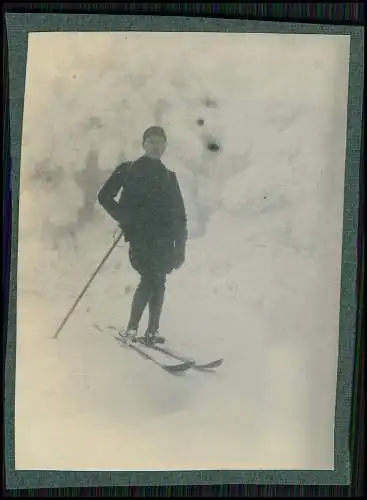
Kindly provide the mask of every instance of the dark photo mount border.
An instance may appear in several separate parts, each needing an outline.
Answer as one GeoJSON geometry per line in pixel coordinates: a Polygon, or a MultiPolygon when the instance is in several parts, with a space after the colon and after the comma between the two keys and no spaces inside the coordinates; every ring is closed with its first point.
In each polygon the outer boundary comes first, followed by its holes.
{"type": "Polygon", "coordinates": [[[76,489],[86,496],[95,487],[102,494],[114,496],[192,496],[196,494],[207,496],[270,496],[274,494],[288,496],[339,496],[360,495],[363,487],[364,459],[364,359],[362,299],[364,288],[364,185],[362,114],[364,29],[352,27],[364,25],[363,4],[318,4],[295,3],[294,8],[289,4],[215,4],[133,4],[110,3],[106,4],[16,3],[4,5],[8,12],[29,13],[33,15],[5,20],[7,26],[3,26],[3,90],[10,92],[3,97],[4,119],[3,178],[3,284],[4,296],[3,309],[9,316],[3,330],[9,330],[7,342],[3,342],[4,353],[5,395],[5,437],[4,482],[9,494],[19,494],[22,489],[36,489],[40,495],[43,488],[73,488],[69,493],[75,495],[76,489]],[[355,43],[351,50],[352,62],[348,116],[348,170],[351,154],[354,167],[352,179],[346,174],[345,198],[358,195],[361,201],[348,204],[348,216],[344,215],[344,224],[348,226],[348,233],[343,239],[343,261],[347,252],[347,272],[343,262],[344,283],[349,279],[348,297],[342,292],[345,308],[341,307],[341,324],[351,332],[357,323],[355,340],[354,387],[350,440],[349,463],[340,482],[336,474],[319,471],[251,472],[212,471],[183,473],[132,473],[36,471],[14,471],[14,393],[15,327],[11,333],[16,303],[16,259],[18,216],[20,138],[23,104],[27,31],[83,31],[82,22],[71,15],[61,19],[65,13],[92,13],[86,21],[87,31],[109,31],[113,29],[155,31],[171,31],[195,29],[201,31],[264,31],[265,27],[250,21],[284,21],[274,26],[267,26],[268,31],[289,32],[289,28],[296,30],[295,23],[303,23],[302,32],[333,32],[354,33],[355,43]],[[126,18],[119,22],[115,16],[96,16],[106,14],[141,14],[135,18],[126,18]],[[358,216],[360,220],[358,237],[359,243],[358,264],[353,249],[356,245],[358,216]],[[358,285],[358,298],[353,297],[353,285],[358,285]],[[48,13],[61,13],[57,20],[49,17],[48,13]],[[249,20],[240,23],[241,17],[249,20]],[[172,19],[165,16],[180,16],[172,19]],[[361,85],[356,90],[355,82],[361,85]]]}

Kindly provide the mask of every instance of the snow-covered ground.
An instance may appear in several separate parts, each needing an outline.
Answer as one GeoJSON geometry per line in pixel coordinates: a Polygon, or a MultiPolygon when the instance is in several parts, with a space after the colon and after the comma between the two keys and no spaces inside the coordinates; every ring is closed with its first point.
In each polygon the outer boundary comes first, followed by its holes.
{"type": "Polygon", "coordinates": [[[338,324],[349,40],[345,37],[211,34],[38,34],[30,36],[23,132],[19,245],[16,398],[16,465],[17,469],[126,470],[242,469],[332,469],[333,463],[334,412],[338,347],[338,324]],[[139,156],[142,131],[154,122],[163,125],[170,141],[163,162],[178,173],[188,213],[190,234],[185,265],[169,277],[161,327],[171,346],[202,359],[224,356],[224,365],[215,373],[190,372],[176,378],[119,346],[108,332],[107,325],[124,326],[138,277],[129,267],[126,244],[121,244],[111,256],[56,341],[51,336],[112,243],[115,227],[95,201],[96,192],[118,162],[139,156]],[[214,142],[219,151],[207,149],[214,142]]]}

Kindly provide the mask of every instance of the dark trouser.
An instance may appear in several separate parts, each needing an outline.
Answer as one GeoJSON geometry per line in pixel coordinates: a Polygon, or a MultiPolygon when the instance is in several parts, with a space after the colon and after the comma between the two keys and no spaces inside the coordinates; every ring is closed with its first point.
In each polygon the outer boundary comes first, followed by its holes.
{"type": "Polygon", "coordinates": [[[153,333],[158,331],[160,318],[164,299],[166,276],[162,274],[153,275],[143,274],[139,284],[135,292],[132,304],[130,318],[128,328],[137,329],[139,325],[142,315],[147,305],[149,306],[149,313],[148,332],[153,333]]]}
{"type": "Polygon", "coordinates": [[[145,237],[137,240],[130,243],[129,255],[132,266],[141,276],[140,282],[135,292],[132,304],[130,318],[127,328],[137,329],[142,316],[147,305],[149,306],[149,313],[148,332],[153,333],[158,331],[165,293],[166,276],[171,272],[173,268],[172,264],[173,260],[174,244],[171,238],[162,238],[158,239],[145,237]]]}

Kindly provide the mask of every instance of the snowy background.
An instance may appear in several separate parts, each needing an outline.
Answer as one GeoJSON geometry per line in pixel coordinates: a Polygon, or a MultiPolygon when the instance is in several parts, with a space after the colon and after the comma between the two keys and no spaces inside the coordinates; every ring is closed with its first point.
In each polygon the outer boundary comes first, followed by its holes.
{"type": "Polygon", "coordinates": [[[18,287],[16,402],[16,468],[21,469],[167,470],[178,469],[332,469],[336,378],[348,71],[349,37],[312,35],[257,35],[186,33],[39,33],[30,35],[22,141],[18,287]],[[188,373],[181,377],[170,376],[154,365],[119,347],[106,329],[107,325],[125,326],[138,276],[129,267],[126,244],[119,245],[56,341],[49,340],[112,243],[115,225],[96,202],[97,191],[118,163],[140,156],[142,132],[153,123],[164,126],[170,143],[162,161],[178,175],[187,208],[190,235],[185,266],[170,276],[161,327],[171,346],[202,359],[224,356],[225,362],[216,374],[188,373]]]}

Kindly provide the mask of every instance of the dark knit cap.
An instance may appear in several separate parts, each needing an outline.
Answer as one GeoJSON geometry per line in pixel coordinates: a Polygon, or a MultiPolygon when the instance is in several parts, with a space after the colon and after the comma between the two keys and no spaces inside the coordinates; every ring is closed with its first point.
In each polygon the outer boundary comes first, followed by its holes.
{"type": "Polygon", "coordinates": [[[145,130],[145,131],[143,135],[143,143],[149,136],[154,135],[155,135],[163,137],[166,141],[167,139],[167,137],[163,128],[159,126],[152,126],[145,130]]]}

